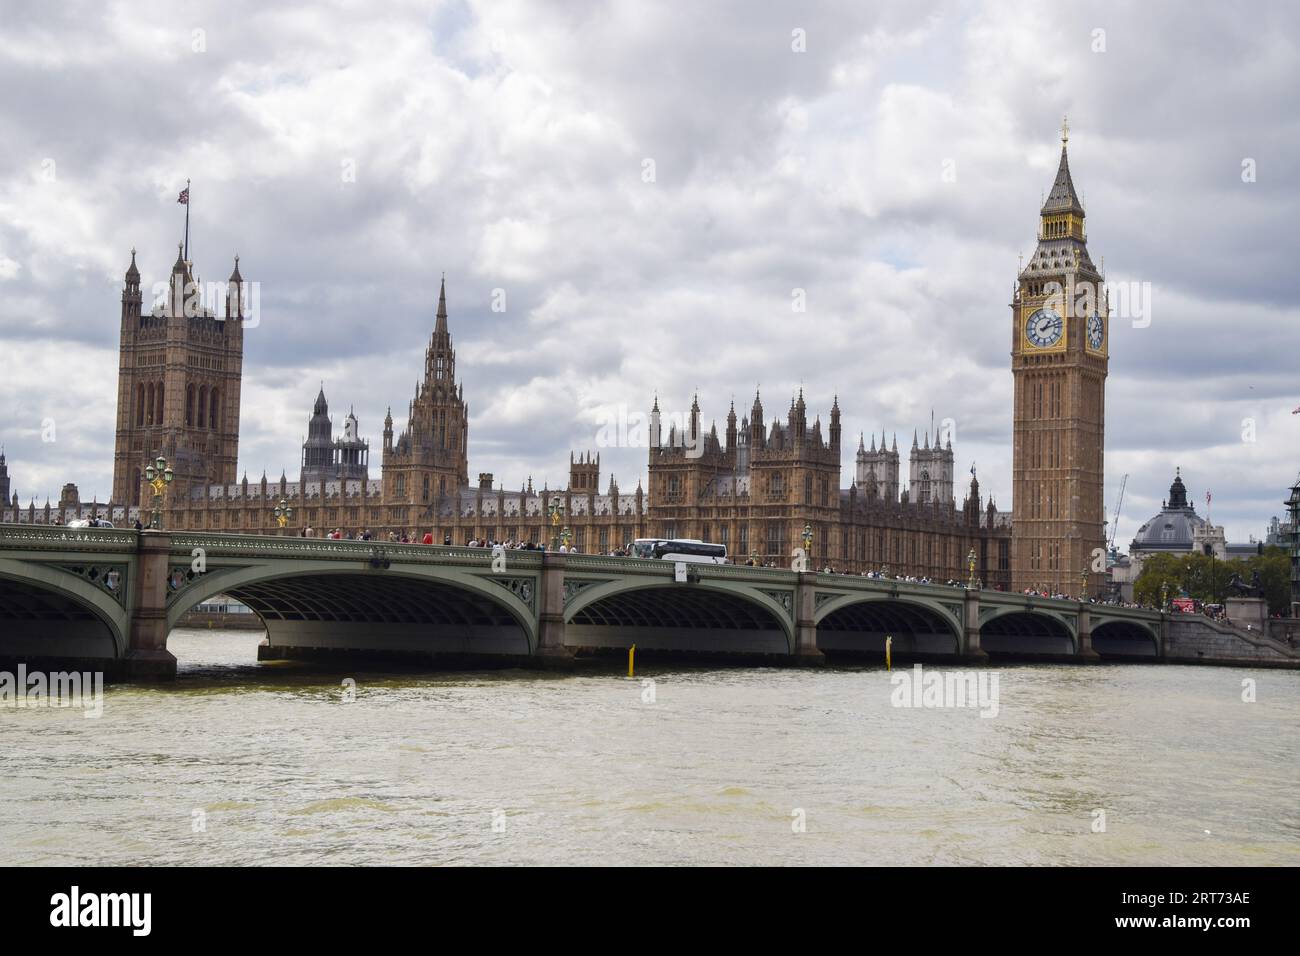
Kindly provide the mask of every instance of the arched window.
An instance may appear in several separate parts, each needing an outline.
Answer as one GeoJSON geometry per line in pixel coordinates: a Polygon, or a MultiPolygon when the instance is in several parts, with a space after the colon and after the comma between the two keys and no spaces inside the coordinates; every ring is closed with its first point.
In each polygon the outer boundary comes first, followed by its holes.
{"type": "Polygon", "coordinates": [[[159,424],[163,423],[164,419],[164,386],[161,382],[157,384],[156,391],[155,416],[155,422],[159,424]]]}
{"type": "Polygon", "coordinates": [[[130,504],[136,506],[140,504],[141,471],[137,467],[133,474],[133,481],[130,491],[130,504]]]}
{"type": "Polygon", "coordinates": [[[197,427],[201,428],[205,427],[206,418],[205,414],[208,400],[208,390],[206,386],[201,386],[199,390],[197,427]]]}
{"type": "Polygon", "coordinates": [[[149,383],[146,392],[146,416],[145,423],[152,425],[154,422],[154,408],[155,400],[153,383],[149,383]]]}
{"type": "Polygon", "coordinates": [[[145,404],[145,388],[142,383],[137,385],[136,406],[136,426],[144,426],[145,404]]]}
{"type": "Polygon", "coordinates": [[[219,406],[218,397],[218,389],[213,388],[210,395],[210,408],[208,420],[209,424],[209,428],[215,431],[218,426],[218,410],[219,406]]]}
{"type": "Polygon", "coordinates": [[[186,426],[193,426],[194,422],[194,413],[195,391],[194,385],[187,385],[186,396],[186,403],[185,422],[186,426]]]}

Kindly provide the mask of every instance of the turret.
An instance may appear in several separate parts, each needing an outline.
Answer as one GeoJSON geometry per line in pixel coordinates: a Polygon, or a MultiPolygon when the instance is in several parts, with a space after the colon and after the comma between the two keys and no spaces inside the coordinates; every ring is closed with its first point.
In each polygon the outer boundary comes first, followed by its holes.
{"type": "Polygon", "coordinates": [[[650,415],[649,430],[649,446],[651,459],[662,445],[661,423],[661,414],[656,393],[650,415]]]}
{"type": "Polygon", "coordinates": [[[124,287],[121,300],[122,304],[121,317],[124,328],[137,325],[141,317],[142,297],[140,282],[141,277],[136,262],[136,250],[132,247],[131,254],[131,261],[124,277],[124,287]]]}
{"type": "Polygon", "coordinates": [[[838,455],[841,447],[841,413],[838,404],[838,396],[834,395],[830,421],[830,450],[838,455]]]}
{"type": "Polygon", "coordinates": [[[763,410],[759,392],[757,388],[749,419],[750,435],[750,448],[751,452],[761,449],[765,447],[765,433],[763,417],[763,410]]]}
{"type": "Polygon", "coordinates": [[[231,275],[228,280],[226,296],[226,318],[241,320],[245,317],[245,305],[246,299],[243,279],[239,267],[239,258],[237,254],[234,258],[234,267],[231,275]]]}

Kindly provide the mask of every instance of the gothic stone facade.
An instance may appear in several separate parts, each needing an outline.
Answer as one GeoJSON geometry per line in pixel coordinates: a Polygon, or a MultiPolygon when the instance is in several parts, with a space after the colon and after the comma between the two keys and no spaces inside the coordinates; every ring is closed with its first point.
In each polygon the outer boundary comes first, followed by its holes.
{"type": "Polygon", "coordinates": [[[130,507],[149,506],[151,495],[143,479],[145,465],[159,454],[167,458],[176,477],[168,494],[182,499],[215,483],[228,485],[236,480],[243,348],[243,283],[237,260],[228,285],[225,318],[206,308],[190,265],[178,252],[164,300],[144,310],[140,278],[133,250],[121,300],[120,354],[112,501],[130,507]]]}
{"type": "MultiPolygon", "coordinates": [[[[1056,181],[1041,210],[1037,251],[1018,276],[1012,309],[1015,520],[982,500],[974,479],[960,508],[954,499],[952,446],[913,441],[906,488],[901,487],[898,446],[859,443],[851,486],[841,488],[842,435],[837,400],[825,436],[819,419],[809,425],[803,395],[793,399],[786,418],[767,425],[759,396],[742,422],[731,409],[724,437],[702,431],[698,401],[681,433],[659,434],[656,400],[649,454],[649,489],[623,494],[612,477],[602,493],[599,458],[572,456],[568,488],[507,491],[484,472],[469,482],[468,413],[448,326],[444,283],[421,380],[408,407],[407,426],[395,437],[391,411],[384,422],[382,478],[324,461],[329,426],[318,427],[298,481],[236,481],[242,341],[242,280],[236,263],[224,318],[190,306],[191,265],[177,257],[166,302],[144,313],[134,254],[124,285],[113,501],[99,510],[120,525],[149,510],[142,469],[158,453],[168,458],[178,476],[167,497],[165,519],[168,527],[210,531],[274,532],[273,506],[283,497],[295,508],[288,534],[303,528],[402,533],[463,542],[472,538],[552,542],[551,506],[558,502],[573,545],[584,552],[616,549],[635,537],[694,537],[725,542],[735,559],[786,564],[809,528],[813,566],[854,572],[887,567],[891,573],[965,580],[970,551],[984,585],[1075,593],[1103,542],[1103,429],[1109,310],[1103,296],[1080,312],[1072,294],[1103,282],[1088,254],[1082,206],[1074,192],[1064,142],[1056,181]]],[[[16,498],[5,516],[12,520],[51,520],[51,506],[19,508],[16,498]]],[[[1099,575],[1089,576],[1089,592],[1100,587],[1099,575]]]]}
{"type": "Polygon", "coordinates": [[[765,424],[763,404],[757,393],[749,415],[738,422],[734,406],[728,412],[724,443],[714,426],[703,433],[697,399],[681,432],[672,427],[665,440],[661,430],[657,400],[651,412],[649,467],[649,523],[656,535],[705,539],[726,544],[734,558],[786,566],[794,549],[803,547],[805,530],[811,535],[809,555],[813,567],[854,573],[887,569],[892,574],[967,580],[969,552],[975,551],[977,577],[987,586],[1010,588],[1010,520],[990,502],[981,509],[978,481],[972,479],[970,492],[960,508],[937,490],[951,487],[951,446],[936,455],[927,438],[924,449],[914,441],[910,471],[915,477],[933,467],[936,477],[923,499],[909,488],[898,492],[896,444],[892,469],[877,479],[860,440],[857,462],[865,485],[855,479],[847,490],[841,488],[842,424],[837,398],[831,408],[828,433],[824,435],[819,417],[809,426],[805,401],[801,390],[784,419],[765,424]]]}

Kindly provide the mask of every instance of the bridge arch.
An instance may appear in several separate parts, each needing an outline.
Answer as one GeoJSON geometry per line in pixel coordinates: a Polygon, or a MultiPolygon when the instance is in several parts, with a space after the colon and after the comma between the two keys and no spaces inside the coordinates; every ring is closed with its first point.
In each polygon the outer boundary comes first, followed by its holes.
{"type": "MultiPolygon", "coordinates": [[[[125,657],[128,648],[126,598],[121,603],[101,586],[65,570],[36,563],[0,559],[0,618],[4,623],[0,631],[0,656],[22,658],[94,658],[117,659],[125,657]]],[[[123,580],[120,585],[124,592],[130,582],[123,580]]]]}
{"type": "Polygon", "coordinates": [[[961,627],[956,617],[939,603],[884,594],[854,594],[827,600],[815,613],[818,649],[827,654],[883,654],[886,637],[892,637],[892,653],[902,655],[959,655],[961,627]]]}
{"type": "MultiPolygon", "coordinates": [[[[457,568],[396,565],[383,571],[344,567],[335,562],[305,562],[285,571],[261,564],[211,569],[193,580],[168,606],[169,629],[194,606],[217,594],[227,594],[248,605],[265,624],[271,646],[360,650],[375,644],[388,651],[417,653],[531,655],[537,648],[537,628],[531,607],[501,582],[457,568]]],[[[528,594],[534,603],[537,599],[534,582],[528,594]]]]}
{"type": "Polygon", "coordinates": [[[1091,638],[1093,650],[1103,658],[1115,658],[1124,659],[1143,658],[1154,659],[1159,656],[1158,636],[1145,624],[1137,621],[1118,619],[1093,625],[1091,638]]]}
{"type": "Polygon", "coordinates": [[[575,647],[625,648],[635,643],[639,650],[692,651],[705,653],[792,654],[794,649],[794,632],[789,610],[775,597],[742,583],[706,579],[683,585],[664,577],[640,576],[621,580],[594,583],[577,592],[565,606],[565,645],[575,647]]]}
{"type": "Polygon", "coordinates": [[[982,616],[980,631],[980,647],[989,654],[1013,654],[1019,656],[1073,656],[1078,648],[1075,628],[1058,614],[1045,609],[1010,608],[993,610],[987,617],[982,616]]]}

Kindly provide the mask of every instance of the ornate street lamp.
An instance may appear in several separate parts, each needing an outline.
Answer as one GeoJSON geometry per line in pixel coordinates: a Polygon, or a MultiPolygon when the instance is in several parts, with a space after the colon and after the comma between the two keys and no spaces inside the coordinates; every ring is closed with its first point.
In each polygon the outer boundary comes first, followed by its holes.
{"type": "Polygon", "coordinates": [[[293,510],[291,506],[286,499],[281,498],[278,504],[272,511],[277,523],[279,529],[283,530],[287,525],[292,516],[293,510]]]}
{"type": "Polygon", "coordinates": [[[561,521],[563,512],[563,504],[557,499],[552,501],[548,509],[551,521],[553,534],[552,545],[552,551],[558,551],[560,542],[559,538],[561,521]]]}
{"type": "Polygon", "coordinates": [[[571,538],[570,529],[566,526],[562,529],[561,536],[561,540],[564,547],[568,549],[571,538]]]}
{"type": "Polygon", "coordinates": [[[805,555],[809,562],[811,568],[811,548],[813,537],[812,529],[810,524],[806,524],[802,533],[802,539],[805,555]]]}
{"type": "Polygon", "coordinates": [[[1163,582],[1160,590],[1161,606],[1161,610],[1165,610],[1168,603],[1168,595],[1169,587],[1168,582],[1163,582]]]}
{"type": "Polygon", "coordinates": [[[145,476],[153,491],[150,528],[154,530],[161,530],[161,512],[164,492],[166,488],[174,479],[174,474],[166,459],[160,455],[155,461],[147,466],[145,470],[145,476]]]}
{"type": "Polygon", "coordinates": [[[1079,599],[1081,602],[1085,600],[1087,596],[1088,571],[1086,569],[1081,572],[1080,583],[1080,588],[1079,599]]]}
{"type": "Polygon", "coordinates": [[[971,548],[968,554],[967,562],[969,579],[968,582],[968,589],[975,589],[975,572],[977,559],[975,549],[971,548]]]}

